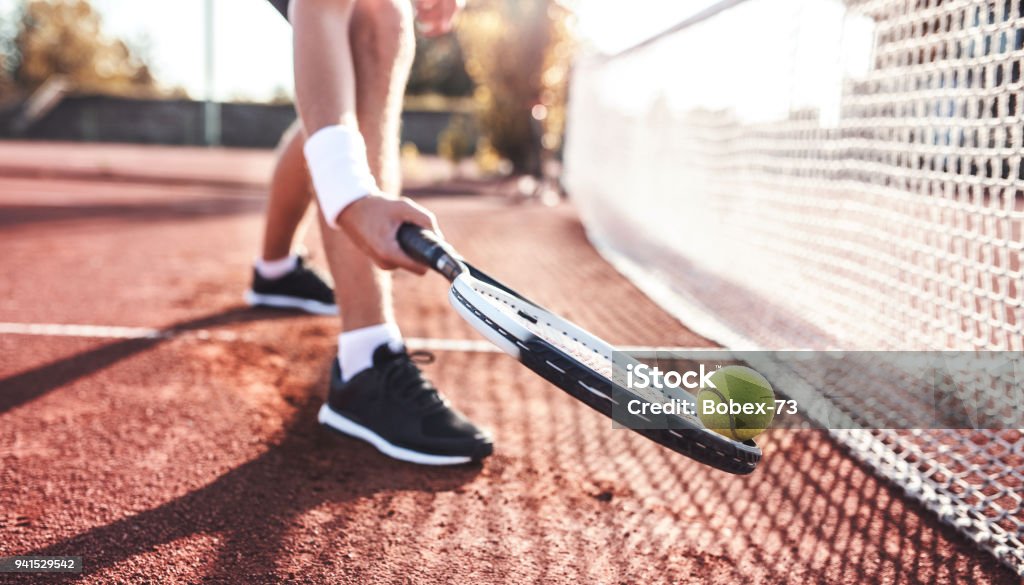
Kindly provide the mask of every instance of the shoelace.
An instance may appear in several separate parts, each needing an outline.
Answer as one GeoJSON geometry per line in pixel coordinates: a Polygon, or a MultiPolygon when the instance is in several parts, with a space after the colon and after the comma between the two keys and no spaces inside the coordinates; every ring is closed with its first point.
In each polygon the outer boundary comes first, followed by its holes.
{"type": "Polygon", "coordinates": [[[402,399],[409,401],[419,408],[424,410],[442,403],[440,397],[431,382],[424,377],[418,365],[426,365],[434,362],[435,357],[431,352],[419,350],[409,353],[396,354],[386,365],[383,373],[386,386],[402,399]]]}

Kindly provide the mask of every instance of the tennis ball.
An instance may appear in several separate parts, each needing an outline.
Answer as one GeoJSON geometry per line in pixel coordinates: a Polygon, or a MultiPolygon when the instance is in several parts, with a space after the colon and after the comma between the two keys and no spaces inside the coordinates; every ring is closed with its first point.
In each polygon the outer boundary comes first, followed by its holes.
{"type": "Polygon", "coordinates": [[[697,399],[698,416],[706,427],[731,439],[743,441],[753,438],[762,432],[770,425],[774,416],[775,396],[770,384],[762,375],[747,367],[734,365],[722,367],[708,378],[714,387],[704,387],[698,392],[697,399]]]}

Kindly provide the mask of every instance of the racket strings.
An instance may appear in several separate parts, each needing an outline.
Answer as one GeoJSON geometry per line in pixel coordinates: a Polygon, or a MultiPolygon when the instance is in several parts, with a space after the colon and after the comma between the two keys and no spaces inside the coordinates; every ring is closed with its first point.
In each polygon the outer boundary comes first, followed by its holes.
{"type": "MultiPolygon", "coordinates": [[[[615,415],[581,398],[581,388],[614,404],[621,408],[637,397],[650,404],[665,404],[673,402],[696,403],[693,395],[677,396],[656,385],[638,388],[629,382],[628,365],[641,363],[627,353],[616,351],[606,343],[558,317],[522,299],[486,284],[469,282],[474,294],[464,296],[453,286],[454,297],[487,327],[501,335],[503,342],[514,342],[521,351],[534,352],[535,348],[530,345],[531,338],[523,335],[525,331],[563,353],[578,365],[607,380],[613,385],[610,391],[601,384],[592,385],[594,380],[585,376],[562,376],[555,384],[573,396],[590,404],[618,422],[615,415]]],[[[739,444],[706,428],[692,410],[677,408],[658,413],[651,409],[652,418],[628,411],[653,425],[667,424],[671,426],[626,426],[669,448],[718,468],[737,473],[750,473],[760,456],[755,447],[746,447],[755,451],[737,454],[734,446],[739,444]]],[[[546,364],[565,375],[566,360],[553,357],[546,364]]],[[[534,371],[546,377],[545,368],[523,361],[534,371]]],[[[537,355],[547,356],[549,351],[537,355]]]]}
{"type": "Polygon", "coordinates": [[[613,378],[614,370],[612,356],[602,348],[588,342],[540,314],[533,308],[511,302],[507,299],[493,294],[489,290],[477,289],[492,305],[536,336],[551,344],[594,372],[610,380],[613,378]],[[532,318],[524,317],[524,312],[532,318]]]}
{"type": "MultiPolygon", "coordinates": [[[[681,399],[692,403],[694,399],[671,395],[662,388],[652,385],[640,387],[630,383],[627,375],[628,363],[640,364],[625,352],[619,356],[618,363],[606,343],[598,341],[589,342],[585,336],[581,337],[566,327],[560,327],[558,319],[526,303],[519,302],[514,298],[496,294],[484,287],[475,287],[476,291],[491,305],[504,315],[510,318],[534,335],[560,350],[583,366],[649,403],[656,404],[665,404],[681,399]]],[[[704,425],[695,414],[679,411],[675,416],[686,421],[695,429],[703,429],[704,425]]]]}
{"type": "MultiPolygon", "coordinates": [[[[506,313],[531,332],[562,351],[586,367],[651,404],[667,404],[677,399],[658,386],[650,385],[641,388],[629,382],[626,372],[628,363],[639,363],[624,354],[618,365],[608,352],[588,343],[585,339],[581,339],[538,314],[536,323],[519,314],[520,308],[498,297],[485,295],[506,313]]],[[[686,420],[693,428],[703,428],[704,426],[695,415],[680,411],[674,416],[686,420]]]]}

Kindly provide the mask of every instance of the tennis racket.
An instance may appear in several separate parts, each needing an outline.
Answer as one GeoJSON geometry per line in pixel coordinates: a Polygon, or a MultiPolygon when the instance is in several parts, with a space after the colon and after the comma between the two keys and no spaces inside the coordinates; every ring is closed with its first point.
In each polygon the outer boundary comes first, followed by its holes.
{"type": "MultiPolygon", "coordinates": [[[[443,275],[450,282],[449,301],[464,320],[499,348],[542,377],[580,401],[609,417],[613,417],[613,408],[624,399],[635,397],[648,402],[664,402],[666,397],[631,389],[615,374],[629,363],[638,364],[625,354],[617,352],[613,368],[613,347],[585,330],[539,306],[471,265],[435,234],[418,226],[406,223],[399,229],[398,240],[403,251],[413,259],[443,275]]],[[[747,474],[753,471],[761,458],[761,451],[753,441],[738,442],[705,428],[697,417],[681,414],[666,417],[666,428],[645,428],[638,418],[635,425],[623,420],[624,408],[616,411],[615,420],[671,450],[712,467],[735,474],[747,474]]],[[[682,399],[696,401],[687,394],[682,399]]]]}

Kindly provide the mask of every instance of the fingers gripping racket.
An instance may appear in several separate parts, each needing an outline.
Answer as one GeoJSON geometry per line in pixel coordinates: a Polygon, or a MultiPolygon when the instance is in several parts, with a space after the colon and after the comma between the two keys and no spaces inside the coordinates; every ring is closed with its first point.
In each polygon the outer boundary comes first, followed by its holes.
{"type": "MultiPolygon", "coordinates": [[[[472,266],[432,232],[408,223],[399,228],[398,239],[402,250],[413,259],[443,275],[450,283],[449,300],[461,317],[486,338],[534,372],[585,404],[610,417],[617,402],[624,397],[637,396],[645,400],[650,399],[629,388],[613,374],[613,347],[585,330],[539,306],[472,266]]],[[[674,415],[665,429],[637,428],[633,430],[676,452],[718,469],[737,474],[747,474],[754,470],[761,457],[761,451],[753,441],[737,442],[705,428],[696,416],[674,415]]],[[[625,354],[616,354],[616,364],[624,364],[625,354]]]]}

